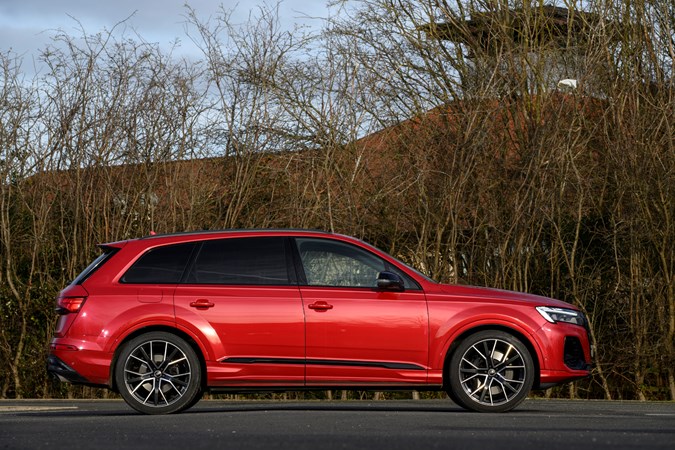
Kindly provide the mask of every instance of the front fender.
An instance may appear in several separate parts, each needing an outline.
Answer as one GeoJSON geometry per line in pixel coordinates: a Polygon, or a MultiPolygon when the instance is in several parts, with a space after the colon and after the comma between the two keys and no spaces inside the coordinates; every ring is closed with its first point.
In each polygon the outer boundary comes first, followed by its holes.
{"type": "Polygon", "coordinates": [[[534,357],[538,362],[542,360],[542,351],[541,346],[536,337],[536,332],[541,328],[541,324],[533,320],[525,313],[514,307],[503,306],[499,312],[485,310],[485,306],[477,306],[447,317],[439,315],[430,318],[431,335],[430,354],[430,366],[431,370],[442,372],[446,358],[452,347],[461,337],[475,330],[479,330],[493,328],[511,331],[527,340],[526,344],[534,350],[534,357]]]}

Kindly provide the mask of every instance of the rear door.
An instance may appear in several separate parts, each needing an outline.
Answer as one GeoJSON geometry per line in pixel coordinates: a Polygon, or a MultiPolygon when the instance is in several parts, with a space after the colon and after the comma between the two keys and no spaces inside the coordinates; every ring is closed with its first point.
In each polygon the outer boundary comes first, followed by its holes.
{"type": "Polygon", "coordinates": [[[207,362],[210,386],[235,386],[239,384],[264,386],[269,385],[291,386],[304,384],[305,333],[303,308],[294,273],[290,266],[289,242],[286,237],[260,237],[230,238],[204,241],[196,251],[195,259],[182,283],[176,289],[174,296],[176,319],[179,326],[200,337],[208,348],[207,362]]]}

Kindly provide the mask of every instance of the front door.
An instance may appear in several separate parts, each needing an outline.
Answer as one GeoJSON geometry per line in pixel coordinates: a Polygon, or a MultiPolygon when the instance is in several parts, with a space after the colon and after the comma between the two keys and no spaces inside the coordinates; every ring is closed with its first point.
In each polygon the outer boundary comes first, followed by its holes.
{"type": "Polygon", "coordinates": [[[296,242],[305,277],[300,288],[306,320],[306,354],[307,362],[306,377],[308,385],[400,386],[425,383],[427,378],[428,354],[428,321],[426,301],[423,291],[409,277],[405,277],[407,288],[404,292],[390,292],[377,289],[376,281],[378,273],[387,270],[395,270],[388,262],[366,250],[348,243],[319,238],[296,238],[296,242]]]}

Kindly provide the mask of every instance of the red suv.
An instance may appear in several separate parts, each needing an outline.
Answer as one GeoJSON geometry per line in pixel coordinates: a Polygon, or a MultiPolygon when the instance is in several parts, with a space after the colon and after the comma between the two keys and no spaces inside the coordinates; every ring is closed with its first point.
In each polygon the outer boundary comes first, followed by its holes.
{"type": "Polygon", "coordinates": [[[241,230],[160,235],[101,245],[103,253],[58,295],[56,310],[60,316],[50,350],[47,369],[62,381],[110,388],[120,393],[132,408],[147,414],[173,413],[190,408],[207,391],[215,392],[347,389],[370,390],[445,390],[458,405],[475,411],[500,412],[514,408],[534,389],[543,389],[589,375],[591,358],[586,319],[576,307],[560,301],[527,294],[473,287],[439,284],[387,254],[357,239],[330,233],[299,230],[241,230]]]}

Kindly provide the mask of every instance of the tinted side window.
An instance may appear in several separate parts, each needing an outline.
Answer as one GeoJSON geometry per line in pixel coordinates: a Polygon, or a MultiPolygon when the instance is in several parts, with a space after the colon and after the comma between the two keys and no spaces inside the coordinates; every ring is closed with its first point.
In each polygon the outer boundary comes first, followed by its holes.
{"type": "Polygon", "coordinates": [[[379,272],[384,271],[386,266],[384,261],[372,254],[352,245],[334,241],[318,239],[296,239],[301,259],[308,285],[319,286],[364,287],[373,288],[377,286],[377,276],[379,272]]]}
{"type": "Polygon", "coordinates": [[[193,243],[187,243],[185,244],[169,245],[152,249],[146,253],[137,261],[133,265],[124,275],[120,281],[124,283],[167,284],[175,284],[180,282],[182,276],[195,244],[193,243]]]}
{"type": "Polygon", "coordinates": [[[259,285],[289,285],[289,281],[284,238],[280,237],[258,237],[254,238],[239,238],[204,241],[186,281],[193,284],[259,285]]]}
{"type": "Polygon", "coordinates": [[[377,288],[377,275],[382,271],[391,271],[401,276],[406,290],[421,290],[420,285],[404,272],[381,258],[361,248],[345,243],[323,239],[309,239],[297,238],[296,242],[308,285],[319,286],[352,287],[362,287],[377,288]]]}

